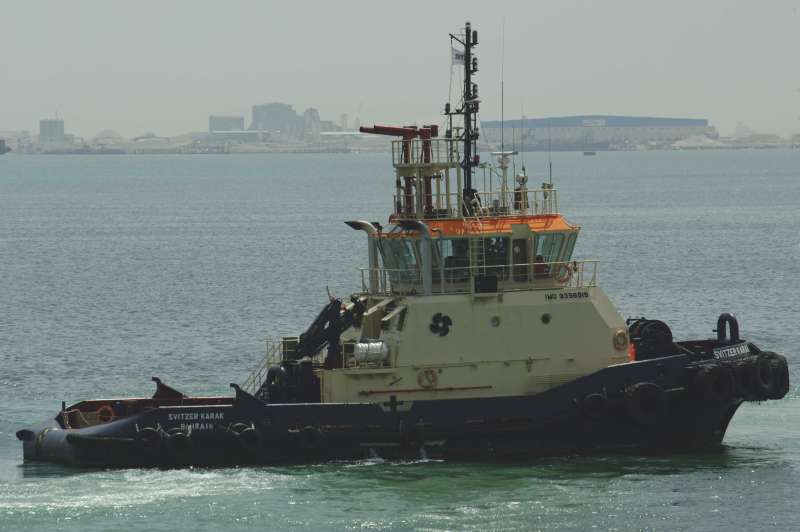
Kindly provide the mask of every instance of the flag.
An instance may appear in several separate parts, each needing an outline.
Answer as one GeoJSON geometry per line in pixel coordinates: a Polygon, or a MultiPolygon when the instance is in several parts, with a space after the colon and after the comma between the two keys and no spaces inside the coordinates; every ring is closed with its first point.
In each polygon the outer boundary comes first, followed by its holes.
{"type": "Polygon", "coordinates": [[[458,50],[454,48],[451,48],[452,54],[452,64],[462,64],[463,66],[465,59],[465,55],[464,51],[458,50]]]}

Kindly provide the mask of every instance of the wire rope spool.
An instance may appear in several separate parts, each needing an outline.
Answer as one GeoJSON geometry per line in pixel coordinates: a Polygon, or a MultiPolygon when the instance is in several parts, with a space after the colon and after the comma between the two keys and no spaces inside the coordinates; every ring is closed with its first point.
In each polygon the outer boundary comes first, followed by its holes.
{"type": "Polygon", "coordinates": [[[634,346],[637,360],[643,360],[667,356],[674,352],[674,345],[671,330],[667,324],[659,320],[649,320],[644,318],[631,321],[628,328],[630,340],[634,346]]]}

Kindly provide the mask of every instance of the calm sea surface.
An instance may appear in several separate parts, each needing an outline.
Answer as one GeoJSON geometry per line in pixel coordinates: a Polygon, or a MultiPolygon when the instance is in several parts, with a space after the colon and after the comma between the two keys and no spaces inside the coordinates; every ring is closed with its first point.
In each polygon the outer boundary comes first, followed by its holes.
{"type": "MultiPolygon", "coordinates": [[[[360,288],[357,267],[366,265],[366,238],[341,223],[349,219],[385,220],[390,209],[393,182],[388,155],[102,156],[0,156],[0,530],[192,530],[304,528],[319,529],[800,530],[797,494],[800,487],[800,199],[800,151],[714,151],[575,154],[554,154],[560,210],[583,227],[576,254],[601,261],[601,283],[624,316],[658,317],[668,322],[678,338],[710,336],[720,311],[736,313],[745,337],[789,357],[793,389],[785,401],[743,405],[733,421],[720,454],[658,457],[572,457],[511,464],[473,464],[427,461],[392,463],[379,460],[297,467],[228,469],[87,471],[44,465],[23,465],[15,430],[54,414],[62,402],[94,397],[151,395],[151,375],[192,394],[229,394],[228,383],[241,381],[261,356],[265,336],[301,333],[327,300],[326,287],[340,297],[360,288]]],[[[544,154],[527,154],[526,162],[535,184],[545,166],[544,154]]]]}

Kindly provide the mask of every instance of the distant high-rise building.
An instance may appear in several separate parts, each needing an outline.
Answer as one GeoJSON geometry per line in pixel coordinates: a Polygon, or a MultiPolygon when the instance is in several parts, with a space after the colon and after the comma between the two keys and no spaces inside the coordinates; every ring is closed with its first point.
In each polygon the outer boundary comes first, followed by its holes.
{"type": "Polygon", "coordinates": [[[61,142],[65,140],[64,120],[55,118],[57,119],[42,119],[39,123],[39,142],[61,142]]]}
{"type": "Polygon", "coordinates": [[[231,116],[211,115],[209,118],[209,132],[228,131],[240,131],[244,130],[244,116],[231,116]]]}
{"type": "Polygon", "coordinates": [[[314,108],[308,108],[303,115],[305,132],[311,135],[314,140],[318,139],[321,129],[319,112],[314,108]]]}
{"type": "Polygon", "coordinates": [[[252,122],[249,130],[262,130],[266,131],[279,132],[289,138],[299,138],[302,134],[304,130],[304,119],[296,113],[291,105],[280,103],[270,103],[266,104],[258,105],[252,107],[252,122]]]}

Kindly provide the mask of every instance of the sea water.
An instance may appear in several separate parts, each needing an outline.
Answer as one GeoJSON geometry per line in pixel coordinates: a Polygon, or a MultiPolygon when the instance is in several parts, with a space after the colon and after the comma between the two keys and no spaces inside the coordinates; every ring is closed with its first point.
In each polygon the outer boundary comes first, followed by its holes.
{"type": "MultiPolygon", "coordinates": [[[[468,463],[419,460],[395,462],[380,459],[305,466],[167,470],[80,470],[45,464],[24,464],[15,431],[53,415],[62,404],[95,397],[148,396],[153,392],[152,375],[190,394],[230,394],[229,382],[241,382],[263,354],[264,337],[302,333],[331,294],[344,298],[361,287],[357,268],[366,266],[366,238],[341,222],[357,218],[385,222],[391,208],[394,179],[388,155],[0,156],[0,530],[128,530],[311,529],[776,530],[800,529],[795,500],[800,476],[800,354],[800,151],[615,152],[554,154],[553,180],[559,192],[559,209],[582,227],[576,257],[601,260],[599,281],[624,316],[648,316],[669,322],[677,338],[709,338],[721,311],[737,315],[744,338],[788,356],[793,389],[784,401],[744,405],[732,421],[721,453],[665,456],[560,457],[513,463],[468,463]]],[[[546,154],[524,154],[532,187],[545,178],[546,154]]]]}

